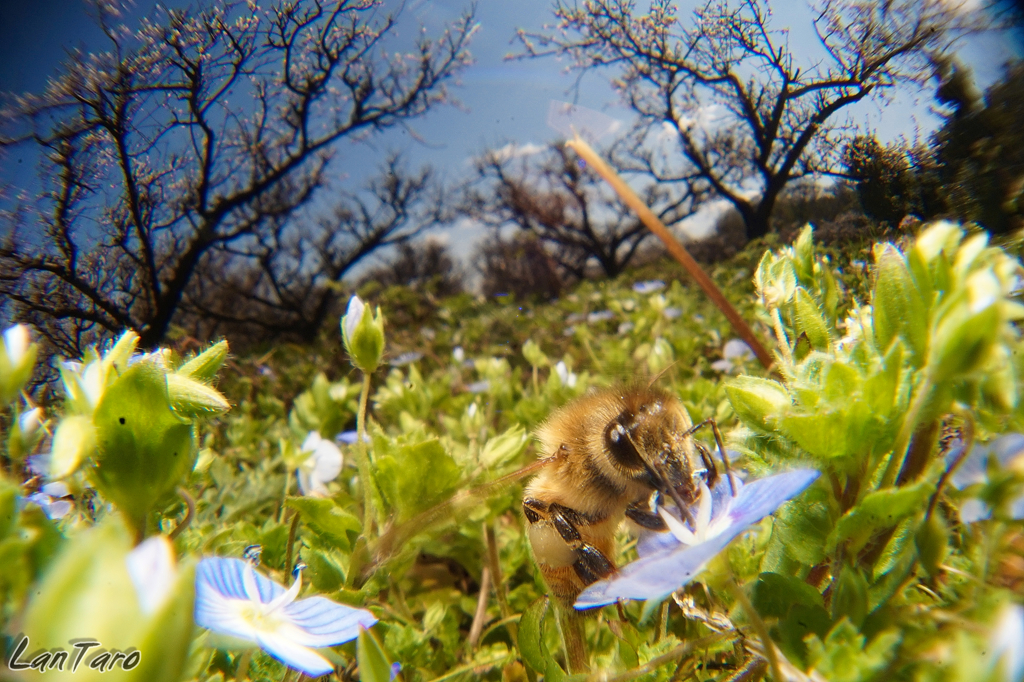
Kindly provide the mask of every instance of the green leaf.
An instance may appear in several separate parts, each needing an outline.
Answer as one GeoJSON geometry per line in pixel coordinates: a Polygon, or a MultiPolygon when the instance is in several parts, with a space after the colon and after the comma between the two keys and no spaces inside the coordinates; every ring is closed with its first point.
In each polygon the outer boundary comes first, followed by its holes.
{"type": "Polygon", "coordinates": [[[834,586],[834,591],[831,602],[833,621],[838,621],[845,617],[852,623],[859,628],[868,612],[868,588],[866,580],[859,570],[849,565],[844,565],[839,577],[834,586]]]}
{"type": "Polygon", "coordinates": [[[825,351],[830,347],[830,339],[826,323],[817,304],[807,291],[802,287],[797,287],[794,304],[795,308],[796,331],[805,333],[813,349],[825,351]]]}
{"type": "Polygon", "coordinates": [[[817,590],[799,578],[768,572],[762,572],[753,588],[751,598],[753,605],[762,616],[770,618],[781,618],[785,616],[793,605],[800,604],[807,606],[822,606],[823,600],[817,590]]]}
{"type": "Polygon", "coordinates": [[[166,374],[168,392],[172,407],[180,415],[192,418],[220,414],[230,409],[230,404],[218,390],[207,384],[188,376],[174,373],[166,374]]]}
{"type": "Polygon", "coordinates": [[[898,645],[902,638],[899,632],[889,631],[880,633],[869,642],[849,621],[843,620],[836,624],[824,639],[810,635],[807,640],[808,653],[807,661],[822,677],[830,682],[858,682],[877,679],[876,674],[884,668],[892,658],[898,645]]]}
{"type": "Polygon", "coordinates": [[[939,510],[935,509],[931,515],[920,525],[915,536],[915,543],[920,563],[930,577],[935,577],[939,571],[939,566],[944,560],[949,551],[949,530],[939,510]]]}
{"type": "Polygon", "coordinates": [[[56,430],[52,445],[50,468],[50,476],[55,479],[62,479],[74,473],[86,459],[94,455],[97,444],[97,433],[92,419],[84,415],[71,415],[62,419],[56,430]]]}
{"type": "Polygon", "coordinates": [[[726,394],[734,410],[743,422],[752,428],[764,432],[772,432],[774,419],[791,405],[790,396],[783,385],[771,380],[748,376],[741,376],[729,381],[725,387],[726,394]]]}
{"type": "Polygon", "coordinates": [[[826,554],[825,542],[832,528],[832,522],[827,503],[823,501],[825,494],[820,487],[812,486],[804,495],[799,504],[789,503],[783,505],[773,518],[773,534],[778,533],[782,540],[787,554],[804,565],[813,566],[822,561],[826,554]]]}
{"type": "Polygon", "coordinates": [[[17,499],[20,491],[18,486],[3,477],[0,477],[0,539],[4,538],[11,532],[17,513],[17,499]]]}
{"type": "Polygon", "coordinates": [[[340,548],[344,551],[350,551],[355,537],[362,531],[362,524],[358,518],[336,504],[334,500],[325,498],[303,497],[289,497],[286,502],[287,506],[298,511],[303,521],[309,525],[315,531],[328,537],[340,548]]]}
{"type": "Polygon", "coordinates": [[[361,682],[390,682],[391,670],[391,664],[384,650],[372,632],[361,627],[357,638],[356,655],[361,682]]]}
{"type": "Polygon", "coordinates": [[[892,488],[875,491],[865,496],[858,506],[850,510],[840,518],[828,540],[828,548],[835,548],[841,541],[850,540],[849,552],[858,552],[877,530],[893,527],[904,518],[915,514],[924,509],[928,499],[934,490],[934,485],[927,481],[921,481],[913,485],[900,488],[892,488]]]}
{"type": "Polygon", "coordinates": [[[873,568],[872,573],[873,580],[877,582],[881,578],[902,562],[907,555],[913,555],[914,522],[910,517],[902,521],[887,543],[882,553],[873,568]]]}
{"type": "Polygon", "coordinates": [[[848,436],[849,419],[846,411],[822,410],[812,413],[787,415],[779,419],[779,429],[806,451],[819,458],[824,459],[843,457],[852,453],[859,447],[858,443],[851,442],[848,436]]]}
{"type": "Polygon", "coordinates": [[[480,463],[487,468],[499,468],[514,460],[522,454],[526,447],[527,443],[526,433],[522,426],[517,424],[498,436],[490,438],[483,447],[479,459],[480,463]]]}
{"type": "Polygon", "coordinates": [[[89,474],[94,486],[130,518],[137,529],[141,527],[145,516],[159,498],[171,491],[190,473],[196,461],[192,426],[176,414],[171,407],[164,370],[157,362],[136,362],[108,387],[93,416],[97,437],[97,451],[89,474]]]}
{"type": "Polygon", "coordinates": [[[547,597],[541,597],[530,605],[522,615],[519,623],[518,640],[520,654],[524,662],[537,672],[544,675],[549,682],[565,682],[566,674],[558,664],[551,657],[544,642],[544,621],[549,608],[549,601],[547,597]]]}
{"type": "Polygon", "coordinates": [[[901,336],[907,344],[919,367],[927,350],[928,336],[928,320],[927,309],[914,282],[903,254],[891,244],[875,246],[877,276],[872,299],[873,325],[877,347],[885,353],[897,336],[901,336]]]}
{"type": "Polygon", "coordinates": [[[807,636],[812,634],[823,638],[830,628],[832,621],[827,611],[821,605],[809,605],[798,603],[793,605],[786,616],[778,623],[779,643],[786,655],[791,658],[805,664],[807,656],[807,647],[805,643],[807,636]]]}
{"type": "Polygon", "coordinates": [[[375,457],[374,462],[377,483],[388,504],[397,511],[397,521],[402,522],[451,495],[460,484],[461,472],[453,458],[447,454],[437,438],[410,445],[393,446],[389,440],[379,436],[374,437],[374,453],[385,453],[375,457]]]}
{"type": "Polygon", "coordinates": [[[223,340],[214,344],[198,355],[187,361],[177,369],[175,373],[202,382],[208,382],[213,380],[226,359],[229,348],[227,340],[223,340]]]}

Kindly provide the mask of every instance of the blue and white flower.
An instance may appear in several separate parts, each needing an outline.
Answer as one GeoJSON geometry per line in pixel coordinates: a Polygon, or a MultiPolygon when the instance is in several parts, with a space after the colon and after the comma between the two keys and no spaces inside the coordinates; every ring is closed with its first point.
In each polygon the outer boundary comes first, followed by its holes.
{"type": "Polygon", "coordinates": [[[343,465],[343,456],[337,445],[331,440],[323,439],[317,431],[310,431],[301,448],[301,456],[305,458],[300,462],[297,472],[297,476],[300,492],[304,495],[328,495],[327,483],[334,480],[339,474],[343,465]]]}
{"type": "Polygon", "coordinates": [[[290,590],[256,572],[252,565],[240,559],[230,558],[206,558],[199,562],[196,572],[195,624],[219,634],[254,642],[266,652],[286,665],[314,678],[333,672],[334,666],[314,649],[336,645],[355,639],[360,627],[369,628],[378,621],[370,611],[345,606],[319,596],[296,600],[301,587],[301,574],[297,575],[290,590]]]}
{"type": "MultiPolygon", "coordinates": [[[[959,490],[967,490],[969,495],[973,486],[988,483],[988,469],[990,462],[998,464],[999,468],[1024,471],[1024,434],[1009,432],[984,444],[975,443],[966,459],[957,467],[950,478],[950,483],[959,490]]],[[[985,501],[969,496],[961,502],[959,513],[960,520],[966,524],[990,518],[994,512],[985,501]]],[[[1018,495],[1011,499],[1005,511],[1014,521],[1024,519],[1024,495],[1018,495]]],[[[946,453],[946,463],[951,466],[963,452],[964,443],[959,439],[955,439],[950,445],[946,453]]]]}
{"type": "Polygon", "coordinates": [[[735,479],[735,498],[731,495],[729,483],[723,480],[713,491],[702,485],[701,495],[691,513],[694,521],[692,526],[677,519],[664,508],[657,510],[669,526],[670,533],[646,533],[638,544],[639,559],[627,565],[610,578],[595,583],[581,593],[575,604],[576,609],[587,609],[613,603],[621,599],[660,600],[685,585],[701,571],[705,565],[735,538],[787,500],[805,490],[820,474],[816,470],[800,469],[757,480],[744,485],[735,479]]]}
{"type": "Polygon", "coordinates": [[[739,339],[731,339],[723,345],[723,359],[711,363],[711,368],[724,373],[729,373],[735,368],[740,366],[745,362],[753,359],[754,355],[749,345],[739,339]]]}
{"type": "Polygon", "coordinates": [[[657,292],[665,288],[665,283],[661,280],[649,280],[634,283],[632,287],[633,291],[640,294],[648,294],[657,292]]]}
{"type": "Polygon", "coordinates": [[[57,481],[46,484],[40,490],[25,497],[25,501],[36,504],[41,507],[48,518],[53,520],[62,518],[72,511],[73,505],[71,500],[67,499],[70,495],[69,489],[65,483],[57,481]]]}

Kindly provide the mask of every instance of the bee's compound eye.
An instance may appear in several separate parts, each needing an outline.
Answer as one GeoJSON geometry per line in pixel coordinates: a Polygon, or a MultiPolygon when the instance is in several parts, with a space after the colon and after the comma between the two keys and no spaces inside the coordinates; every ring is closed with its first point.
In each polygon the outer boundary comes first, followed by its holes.
{"type": "MultiPolygon", "coordinates": [[[[621,421],[625,415],[621,415],[617,419],[612,421],[606,428],[604,437],[605,445],[615,462],[622,467],[634,470],[645,470],[644,461],[637,450],[626,428],[622,425],[621,421]]],[[[632,414],[627,416],[631,418],[632,414]]]]}

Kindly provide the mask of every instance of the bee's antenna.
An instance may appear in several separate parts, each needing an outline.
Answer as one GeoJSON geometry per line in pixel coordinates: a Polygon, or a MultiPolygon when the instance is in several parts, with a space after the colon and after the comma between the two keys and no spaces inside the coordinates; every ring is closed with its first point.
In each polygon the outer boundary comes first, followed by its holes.
{"type": "MultiPolygon", "coordinates": [[[[736,496],[736,487],[733,474],[730,466],[728,460],[721,435],[716,422],[715,418],[709,418],[693,426],[683,433],[683,437],[690,436],[699,429],[707,426],[711,427],[729,484],[732,498],[736,496]]],[[[713,460],[709,458],[706,462],[713,464],[713,460]]]]}
{"type": "Polygon", "coordinates": [[[678,360],[672,362],[665,367],[652,377],[648,383],[648,388],[650,388],[669,372],[679,361],[678,360]]]}

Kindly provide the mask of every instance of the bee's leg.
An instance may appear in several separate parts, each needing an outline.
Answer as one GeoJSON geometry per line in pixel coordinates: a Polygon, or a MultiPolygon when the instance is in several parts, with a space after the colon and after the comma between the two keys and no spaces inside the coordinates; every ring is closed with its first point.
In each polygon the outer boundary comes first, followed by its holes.
{"type": "Polygon", "coordinates": [[[576,552],[577,559],[573,564],[573,569],[585,585],[589,585],[611,574],[616,569],[611,561],[597,548],[585,542],[580,535],[577,527],[598,523],[604,519],[593,518],[570,508],[556,503],[548,507],[549,519],[565,543],[576,552]]]}
{"type": "Polygon", "coordinates": [[[663,532],[669,530],[667,525],[661,516],[651,510],[645,501],[643,502],[635,502],[626,509],[625,514],[628,518],[643,528],[654,531],[663,532]]]}
{"type": "MultiPolygon", "coordinates": [[[[688,436],[705,426],[711,426],[716,444],[720,454],[732,495],[736,495],[736,488],[729,464],[721,435],[715,418],[708,418],[687,430],[683,435],[688,436]]],[[[694,442],[708,470],[708,481],[709,487],[713,487],[713,483],[718,480],[718,472],[711,456],[701,444],[694,442]]]]}

